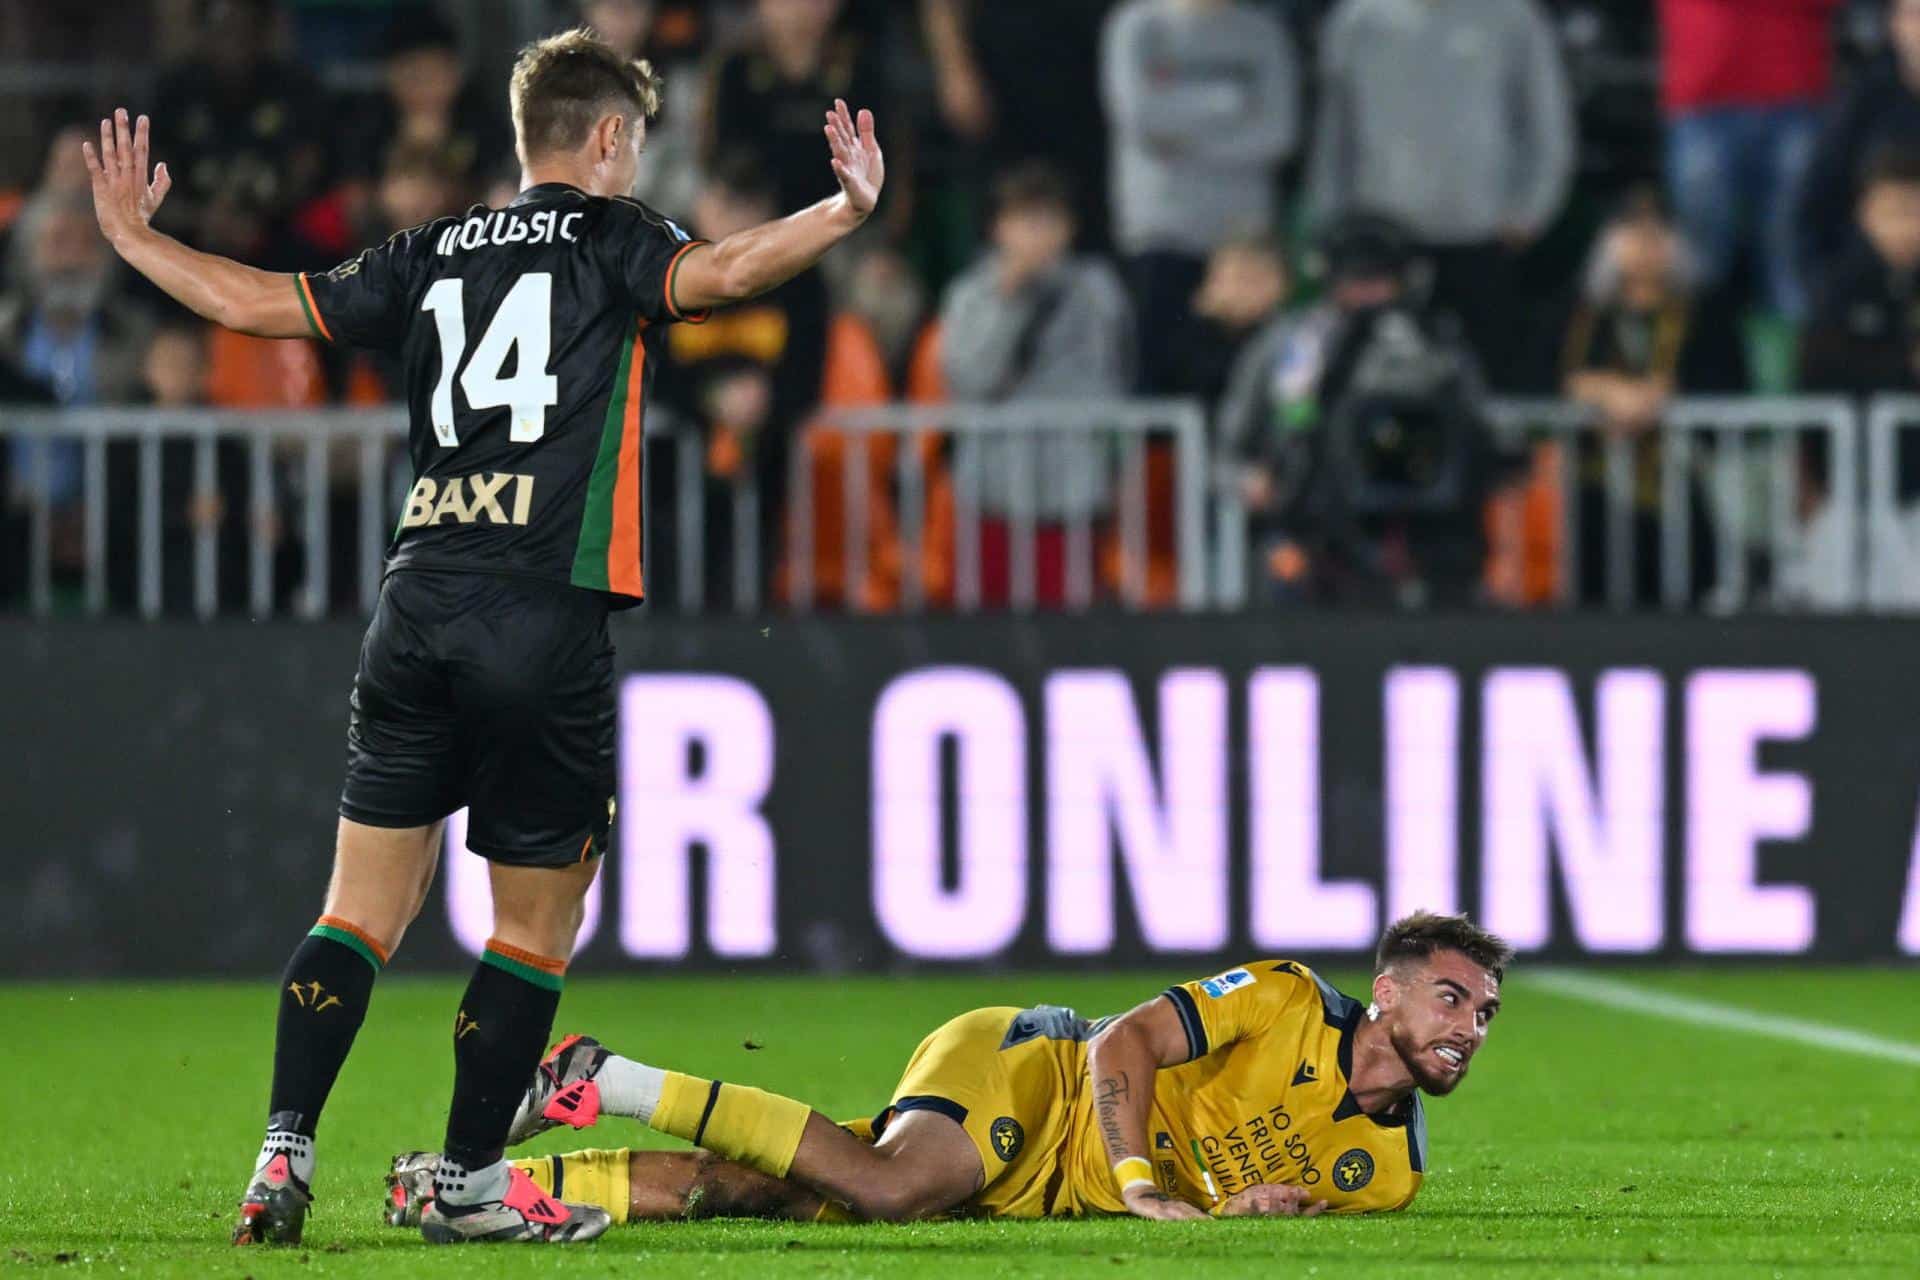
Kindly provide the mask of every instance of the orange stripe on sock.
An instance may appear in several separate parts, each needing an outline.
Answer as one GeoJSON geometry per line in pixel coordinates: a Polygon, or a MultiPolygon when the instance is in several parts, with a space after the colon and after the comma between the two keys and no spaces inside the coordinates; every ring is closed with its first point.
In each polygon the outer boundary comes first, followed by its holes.
{"type": "Polygon", "coordinates": [[[565,975],[569,962],[543,956],[505,943],[497,939],[489,939],[484,950],[555,976],[565,975]]]}
{"type": "Polygon", "coordinates": [[[391,959],[389,951],[364,930],[342,918],[323,914],[315,923],[320,926],[325,926],[349,934],[357,939],[377,956],[383,966],[391,959]]]}

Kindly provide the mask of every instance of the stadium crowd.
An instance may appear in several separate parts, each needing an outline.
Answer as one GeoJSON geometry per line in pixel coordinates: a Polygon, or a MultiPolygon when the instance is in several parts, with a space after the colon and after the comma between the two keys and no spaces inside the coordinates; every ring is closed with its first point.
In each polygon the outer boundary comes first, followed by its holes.
{"type": "MultiPolygon", "coordinates": [[[[869,450],[864,564],[842,563],[845,440],[822,431],[793,465],[800,425],[818,410],[886,404],[1192,396],[1207,405],[1219,482],[1253,513],[1258,601],[1448,600],[1523,608],[1558,594],[1556,461],[1495,448],[1473,412],[1489,394],[1561,396],[1591,407],[1605,434],[1632,441],[1639,475],[1657,472],[1662,412],[1674,397],[1698,393],[1920,390],[1920,0],[593,0],[373,6],[309,0],[152,0],[107,37],[56,5],[27,4],[0,27],[0,56],[14,66],[85,56],[92,86],[24,90],[0,203],[0,403],[265,410],[387,403],[395,372],[380,358],[312,342],[251,339],[193,322],[116,265],[95,227],[79,145],[87,122],[120,101],[153,115],[154,148],[176,177],[162,222],[189,243],[278,270],[320,270],[410,224],[512,196],[518,179],[499,68],[521,38],[581,21],[661,71],[667,88],[636,195],[711,239],[829,193],[819,114],[835,97],[875,109],[889,161],[889,199],[853,253],[702,326],[676,326],[656,392],[705,472],[709,594],[725,597],[736,577],[730,495],[749,484],[759,498],[758,597],[785,600],[800,553],[817,603],[895,608],[905,574],[888,450],[869,450]],[[1319,442],[1363,400],[1378,349],[1406,339],[1383,315],[1403,316],[1433,374],[1419,398],[1460,409],[1435,431],[1437,455],[1365,458],[1347,478],[1319,442]],[[794,476],[810,486],[813,529],[800,550],[786,518],[794,476]]],[[[299,592],[305,554],[297,519],[251,529],[245,446],[222,441],[213,493],[194,482],[191,446],[168,444],[162,466],[165,608],[185,612],[195,534],[218,530],[220,607],[243,610],[249,539],[270,541],[278,596],[299,592]]],[[[70,606],[84,570],[80,446],[60,443],[34,468],[19,437],[0,437],[0,607],[23,599],[29,510],[49,510],[55,591],[70,606]]],[[[1040,453],[1032,589],[1042,607],[1064,600],[1070,524],[1091,522],[1102,596],[1123,576],[1110,467],[1092,444],[1063,442],[1040,453]]],[[[360,472],[348,447],[318,494],[292,454],[275,463],[283,513],[320,501],[334,510],[330,607],[353,612],[360,472]]],[[[1016,499],[1006,459],[973,453],[981,604],[1009,600],[1016,499]]],[[[955,454],[926,438],[928,527],[917,572],[934,603],[953,598],[955,454]]],[[[108,457],[110,607],[132,607],[134,451],[114,445],[108,457]]],[[[1149,456],[1148,595],[1173,599],[1170,459],[1149,456]]],[[[1712,581],[1714,520],[1690,520],[1696,590],[1712,581]]],[[[1807,513],[1824,501],[1824,458],[1805,450],[1797,483],[1807,513]]],[[[1574,573],[1593,596],[1604,538],[1590,530],[1574,573]]],[[[1638,545],[1651,558],[1656,484],[1644,484],[1638,545]]],[[[1636,600],[1658,598],[1652,560],[1634,565],[1636,600]]],[[[649,585],[670,601],[674,564],[656,556],[649,585]]],[[[659,483],[652,519],[673,530],[673,489],[659,483]]]]}

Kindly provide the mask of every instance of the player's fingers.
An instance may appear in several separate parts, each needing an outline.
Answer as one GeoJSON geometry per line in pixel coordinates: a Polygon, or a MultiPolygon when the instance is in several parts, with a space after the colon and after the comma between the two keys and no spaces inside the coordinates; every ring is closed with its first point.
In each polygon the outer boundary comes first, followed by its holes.
{"type": "Polygon", "coordinates": [[[133,162],[133,150],[129,119],[126,109],[120,108],[115,111],[114,117],[116,146],[118,163],[123,170],[130,170],[133,162]]]}
{"type": "Polygon", "coordinates": [[[111,174],[115,168],[113,135],[111,119],[103,118],[100,123],[100,156],[103,170],[111,174]]]}
{"type": "Polygon", "coordinates": [[[872,140],[875,135],[875,126],[874,117],[871,110],[862,108],[858,116],[858,129],[860,137],[864,140],[872,140]]]}
{"type": "Polygon", "coordinates": [[[165,197],[171,187],[171,178],[165,162],[161,162],[156,168],[153,181],[149,189],[151,196],[156,203],[165,197]]]}
{"type": "Polygon", "coordinates": [[[136,119],[133,135],[133,162],[135,173],[145,181],[148,171],[149,139],[149,118],[143,114],[136,119]]]}
{"type": "Polygon", "coordinates": [[[1305,1207],[1301,1212],[1301,1216],[1317,1216],[1326,1211],[1330,1205],[1324,1200],[1317,1200],[1305,1207]]]}
{"type": "Polygon", "coordinates": [[[89,141],[82,141],[83,156],[91,178],[97,179],[102,176],[101,166],[93,144],[89,141]]]}

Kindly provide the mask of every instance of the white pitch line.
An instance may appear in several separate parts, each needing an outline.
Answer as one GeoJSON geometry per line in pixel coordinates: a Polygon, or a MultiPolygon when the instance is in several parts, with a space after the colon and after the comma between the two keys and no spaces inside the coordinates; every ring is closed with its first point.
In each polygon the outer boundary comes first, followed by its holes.
{"type": "Polygon", "coordinates": [[[1600,975],[1563,969],[1550,968],[1526,972],[1527,981],[1562,996],[1623,1011],[1692,1024],[1759,1035],[1920,1067],[1920,1045],[1805,1019],[1767,1013],[1671,993],[1600,975]]]}

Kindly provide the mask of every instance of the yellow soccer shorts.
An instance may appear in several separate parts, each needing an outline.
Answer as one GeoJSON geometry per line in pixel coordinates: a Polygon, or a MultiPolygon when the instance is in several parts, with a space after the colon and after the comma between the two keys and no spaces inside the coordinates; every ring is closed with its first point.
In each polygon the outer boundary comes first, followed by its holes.
{"type": "Polygon", "coordinates": [[[944,1115],[962,1125],[982,1159],[985,1185],[961,1211],[999,1217],[1041,1217],[1053,1210],[1062,1183],[1064,1151],[1078,1086],[1078,1040],[1010,1034],[1016,1020],[1035,1012],[1008,1007],[977,1009],[952,1019],[924,1039],[906,1067],[882,1122],[902,1112],[924,1110],[944,1115]]]}

